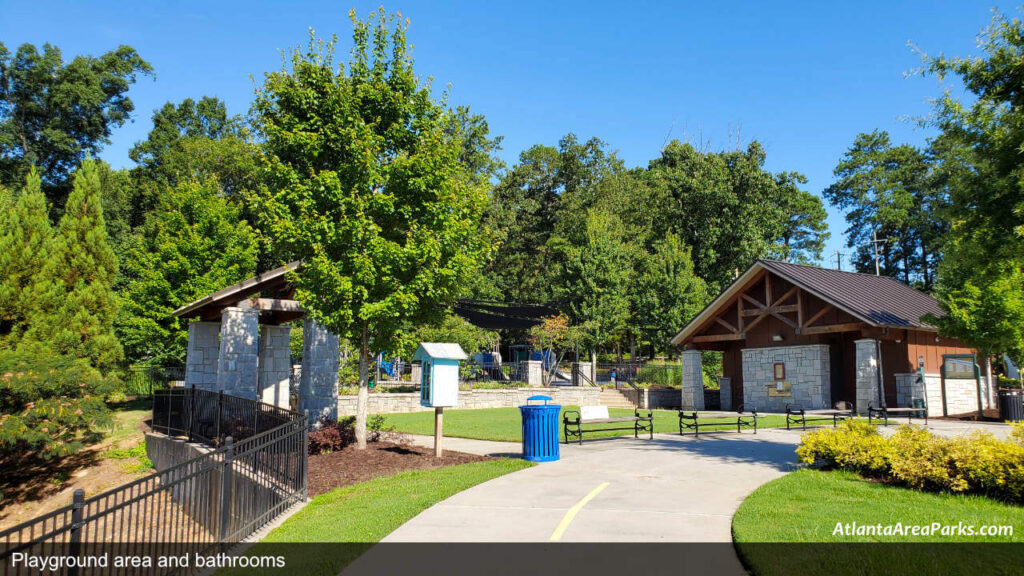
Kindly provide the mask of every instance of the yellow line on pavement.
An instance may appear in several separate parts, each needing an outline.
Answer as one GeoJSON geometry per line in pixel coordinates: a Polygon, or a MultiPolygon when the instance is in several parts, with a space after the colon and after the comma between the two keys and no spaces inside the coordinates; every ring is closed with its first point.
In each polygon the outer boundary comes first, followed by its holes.
{"type": "Polygon", "coordinates": [[[607,481],[598,486],[571,508],[567,512],[550,537],[550,541],[559,541],[570,524],[578,512],[591,500],[595,497],[609,485],[607,481]]]}

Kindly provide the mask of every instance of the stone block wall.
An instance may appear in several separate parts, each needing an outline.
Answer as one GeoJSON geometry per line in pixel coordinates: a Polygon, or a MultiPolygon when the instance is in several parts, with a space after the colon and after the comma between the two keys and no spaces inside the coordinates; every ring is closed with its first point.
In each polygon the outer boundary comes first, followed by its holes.
{"type": "Polygon", "coordinates": [[[257,310],[229,307],[222,310],[217,378],[217,390],[235,396],[258,400],[259,315],[257,310]]]}
{"type": "Polygon", "coordinates": [[[337,375],[340,361],[339,354],[339,338],[308,316],[304,319],[303,332],[303,361],[300,378],[299,394],[300,402],[300,411],[308,411],[310,423],[314,424],[323,418],[330,420],[337,418],[338,396],[337,375]]]}
{"type": "Polygon", "coordinates": [[[262,325],[261,330],[259,364],[259,388],[262,402],[289,409],[290,403],[290,387],[291,373],[290,350],[290,326],[262,325]]]}
{"type": "Polygon", "coordinates": [[[829,408],[831,403],[829,350],[827,345],[805,345],[747,349],[741,350],[743,377],[744,403],[753,405],[760,412],[784,412],[787,404],[800,404],[807,410],[829,408]],[[783,363],[785,367],[785,380],[791,383],[791,396],[769,396],[769,386],[775,386],[774,363],[783,363]]]}
{"type": "Polygon", "coordinates": [[[720,408],[722,410],[729,411],[734,410],[731,394],[731,378],[727,377],[720,377],[718,380],[720,392],[719,396],[720,408]]]}
{"type": "MultiPolygon", "coordinates": [[[[539,394],[551,396],[553,404],[565,405],[600,405],[600,389],[593,387],[558,387],[539,390],[532,388],[525,388],[501,390],[482,390],[460,391],[457,409],[472,409],[518,407],[525,404],[528,397],[539,394]]],[[[419,393],[371,393],[369,397],[368,412],[372,414],[433,411],[433,408],[421,407],[419,393]]],[[[357,407],[357,395],[343,395],[338,398],[337,407],[339,416],[355,416],[357,407]]]]}
{"type": "Polygon", "coordinates": [[[855,388],[856,392],[855,407],[858,414],[866,415],[869,404],[880,402],[879,387],[879,372],[878,345],[875,339],[861,339],[855,341],[856,359],[856,377],[855,388]]]}
{"type": "Polygon", "coordinates": [[[188,326],[188,341],[185,377],[185,385],[216,392],[220,342],[220,322],[190,322],[188,326]]]}
{"type": "Polygon", "coordinates": [[[703,376],[701,354],[700,350],[686,350],[681,355],[681,394],[680,403],[681,409],[690,410],[704,410],[703,376]]]}

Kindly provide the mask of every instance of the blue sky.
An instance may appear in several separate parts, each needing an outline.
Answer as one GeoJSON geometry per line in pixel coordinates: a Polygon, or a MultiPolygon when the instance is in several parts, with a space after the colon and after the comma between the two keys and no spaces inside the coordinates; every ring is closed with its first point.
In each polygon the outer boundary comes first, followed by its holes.
{"type": "MultiPolygon", "coordinates": [[[[832,182],[832,169],[858,132],[887,129],[896,140],[920,144],[932,133],[912,120],[929,114],[929,101],[947,87],[957,94],[960,87],[906,74],[921,65],[909,42],[930,54],[977,55],[976,35],[990,21],[993,7],[1015,15],[1013,5],[971,1],[891,2],[794,2],[790,3],[746,2],[611,3],[607,2],[389,2],[384,7],[409,17],[418,73],[433,77],[437,89],[451,84],[451,103],[468,105],[488,118],[492,133],[505,136],[502,157],[511,164],[531,144],[554,144],[567,132],[602,138],[632,167],[656,157],[667,137],[703,141],[715,150],[758,139],[768,151],[767,168],[803,172],[809,179],[807,189],[818,194],[832,182]]],[[[263,73],[281,67],[281,51],[306,42],[311,26],[320,35],[338,34],[342,53],[348,52],[350,25],[346,14],[352,6],[363,17],[380,2],[137,2],[132,6],[111,2],[13,2],[0,0],[0,40],[11,49],[24,42],[57,44],[68,57],[78,53],[99,54],[120,44],[132,45],[155,67],[156,79],[144,78],[130,91],[137,108],[134,122],[116,131],[102,157],[117,167],[131,164],[126,151],[149,131],[151,112],[166,102],[207,95],[223,98],[232,112],[246,112],[263,73]]],[[[843,215],[830,208],[831,237],[825,258],[845,247],[843,215]]]]}

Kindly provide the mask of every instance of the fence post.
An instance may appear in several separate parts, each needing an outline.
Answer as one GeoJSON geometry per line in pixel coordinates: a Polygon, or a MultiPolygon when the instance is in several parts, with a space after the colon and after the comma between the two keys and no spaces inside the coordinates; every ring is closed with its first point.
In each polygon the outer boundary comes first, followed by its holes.
{"type": "Polygon", "coordinates": [[[221,501],[219,537],[220,542],[224,543],[230,526],[232,474],[232,470],[233,454],[234,450],[232,437],[228,436],[225,440],[225,450],[223,463],[221,473],[221,484],[220,491],[221,501]]]}
{"type": "Polygon", "coordinates": [[[194,383],[188,392],[189,398],[189,416],[187,425],[188,427],[188,431],[187,436],[190,443],[194,441],[193,431],[195,418],[195,406],[196,386],[194,383]]]}
{"type": "Polygon", "coordinates": [[[218,443],[221,441],[220,433],[221,431],[221,425],[223,402],[223,391],[219,391],[217,399],[217,409],[216,430],[215,437],[218,443]]]}
{"type": "MultiPolygon", "coordinates": [[[[84,489],[76,489],[73,494],[73,499],[71,515],[71,529],[69,539],[69,552],[70,556],[75,557],[79,556],[82,537],[81,532],[84,526],[83,518],[84,504],[84,489]]],[[[67,573],[71,576],[75,576],[78,572],[77,566],[72,566],[67,573]]]]}
{"type": "Polygon", "coordinates": [[[301,426],[302,432],[302,453],[300,456],[300,460],[302,467],[302,477],[303,497],[304,501],[309,501],[308,488],[308,442],[309,420],[309,410],[304,410],[304,418],[301,426]]]}

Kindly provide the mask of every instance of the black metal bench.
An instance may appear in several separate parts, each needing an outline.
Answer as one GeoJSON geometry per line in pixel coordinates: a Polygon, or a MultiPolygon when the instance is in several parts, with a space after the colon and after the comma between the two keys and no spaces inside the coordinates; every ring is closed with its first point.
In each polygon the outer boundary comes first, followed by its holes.
{"type": "Polygon", "coordinates": [[[582,406],[579,411],[573,410],[567,410],[563,415],[563,424],[564,436],[566,445],[573,438],[577,439],[579,444],[582,444],[584,432],[592,432],[622,430],[633,430],[635,439],[639,437],[639,433],[645,431],[649,433],[651,439],[653,439],[653,412],[649,411],[648,416],[641,416],[638,408],[634,412],[634,416],[620,417],[610,417],[607,406],[582,406]],[[614,427],[602,426],[595,428],[584,429],[584,426],[592,425],[621,424],[627,422],[633,423],[632,427],[614,427]],[[569,416],[575,413],[575,417],[569,416]]]}
{"type": "Polygon", "coordinates": [[[868,408],[868,413],[869,423],[873,423],[873,419],[883,420],[884,425],[888,425],[889,416],[906,416],[908,419],[908,423],[911,423],[913,418],[919,418],[924,420],[924,424],[927,425],[928,417],[926,405],[922,403],[922,407],[903,407],[891,408],[882,403],[870,402],[868,408]]]}
{"type": "Polygon", "coordinates": [[[757,434],[757,409],[742,404],[736,412],[720,411],[679,411],[679,434],[684,436],[684,430],[692,430],[695,436],[699,436],[701,426],[721,426],[727,424],[731,426],[735,422],[737,433],[740,433],[743,427],[752,428],[754,433],[757,434]]]}
{"type": "Polygon", "coordinates": [[[853,409],[848,402],[841,401],[836,403],[834,409],[818,410],[806,410],[799,404],[786,404],[786,426],[787,430],[791,430],[791,424],[799,424],[805,430],[808,422],[815,423],[832,421],[834,428],[841,421],[854,417],[853,409]]]}

